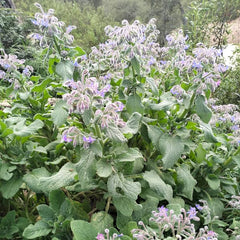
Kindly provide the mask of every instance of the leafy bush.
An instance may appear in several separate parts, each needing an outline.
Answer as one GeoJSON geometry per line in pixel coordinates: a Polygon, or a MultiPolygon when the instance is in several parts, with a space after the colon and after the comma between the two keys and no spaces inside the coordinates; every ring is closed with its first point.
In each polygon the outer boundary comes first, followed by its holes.
{"type": "Polygon", "coordinates": [[[227,28],[227,23],[231,20],[238,17],[239,13],[240,5],[240,0],[215,0],[211,1],[205,0],[203,1],[193,1],[190,5],[189,10],[186,11],[186,16],[187,20],[185,25],[183,26],[185,34],[189,35],[193,46],[195,46],[198,42],[202,42],[206,44],[214,45],[220,47],[226,44],[226,37],[229,32],[227,28]]]}

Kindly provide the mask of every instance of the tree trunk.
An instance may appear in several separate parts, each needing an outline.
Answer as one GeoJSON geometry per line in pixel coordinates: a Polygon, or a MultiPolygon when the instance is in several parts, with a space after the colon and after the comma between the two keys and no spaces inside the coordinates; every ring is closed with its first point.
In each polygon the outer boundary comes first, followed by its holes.
{"type": "Polygon", "coordinates": [[[13,0],[5,0],[3,1],[2,2],[2,7],[15,9],[16,8],[14,3],[13,0]]]}

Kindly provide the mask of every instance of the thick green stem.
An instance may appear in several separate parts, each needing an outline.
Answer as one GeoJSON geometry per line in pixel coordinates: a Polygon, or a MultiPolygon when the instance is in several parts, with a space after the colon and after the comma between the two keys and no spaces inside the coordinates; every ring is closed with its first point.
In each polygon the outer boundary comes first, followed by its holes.
{"type": "Polygon", "coordinates": [[[56,40],[55,35],[53,38],[55,46],[60,56],[61,56],[61,51],[59,46],[56,40]]]}
{"type": "Polygon", "coordinates": [[[240,152],[240,147],[238,147],[238,149],[234,152],[232,156],[229,157],[224,161],[223,166],[225,167],[230,163],[232,162],[234,156],[238,155],[240,152]]]}
{"type": "Polygon", "coordinates": [[[191,97],[190,101],[189,106],[186,110],[185,108],[184,110],[177,120],[182,120],[190,110],[191,108],[196,95],[195,91],[191,97]]]}
{"type": "Polygon", "coordinates": [[[98,125],[96,123],[95,125],[95,129],[97,137],[100,138],[100,143],[102,147],[104,146],[104,142],[103,138],[102,133],[98,125]]]}

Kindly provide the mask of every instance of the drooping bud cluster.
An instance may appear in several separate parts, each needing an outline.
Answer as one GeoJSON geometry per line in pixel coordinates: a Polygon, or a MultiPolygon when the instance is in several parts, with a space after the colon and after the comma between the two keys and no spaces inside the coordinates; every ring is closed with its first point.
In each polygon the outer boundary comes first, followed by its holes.
{"type": "MultiPolygon", "coordinates": [[[[111,124],[120,128],[125,127],[125,122],[121,119],[120,114],[124,107],[124,106],[120,101],[112,102],[112,99],[106,97],[111,88],[110,84],[103,81],[98,81],[98,79],[94,77],[90,77],[88,71],[84,69],[82,76],[81,81],[70,80],[64,83],[65,86],[70,87],[71,92],[63,95],[63,100],[65,100],[69,106],[69,113],[76,113],[80,115],[84,114],[86,110],[90,110],[92,114],[90,114],[89,124],[98,124],[103,129],[107,128],[111,124]]],[[[88,148],[97,138],[93,136],[88,136],[82,131],[78,130],[77,131],[75,127],[71,127],[63,132],[62,141],[69,142],[73,141],[73,145],[75,146],[82,143],[84,148],[88,148]]],[[[108,82],[106,78],[106,82],[108,82]]]]}
{"type": "Polygon", "coordinates": [[[238,110],[238,106],[233,104],[221,105],[215,105],[216,99],[211,99],[210,104],[211,102],[211,107],[214,113],[214,114],[210,122],[212,126],[217,126],[221,127],[216,129],[223,131],[222,130],[228,131],[226,132],[231,133],[232,133],[231,140],[232,138],[232,142],[236,143],[238,146],[240,143],[240,113],[238,110]]]}
{"type": "Polygon", "coordinates": [[[158,226],[157,231],[152,229],[148,227],[140,220],[139,224],[144,229],[135,229],[132,231],[134,239],[140,240],[149,239],[165,239],[171,232],[171,236],[177,239],[198,240],[217,240],[217,234],[206,227],[202,228],[197,232],[194,225],[191,221],[197,221],[201,220],[196,216],[198,212],[195,207],[191,207],[189,211],[182,209],[180,214],[175,214],[173,210],[169,210],[163,206],[158,209],[158,211],[152,211],[152,216],[149,220],[158,226]]]}
{"type": "Polygon", "coordinates": [[[58,37],[58,39],[63,40],[66,44],[70,44],[74,41],[74,37],[70,34],[72,30],[76,29],[76,26],[68,26],[64,32],[63,28],[65,24],[64,22],[58,20],[58,18],[54,16],[54,10],[49,8],[48,12],[44,12],[43,8],[42,7],[39,3],[35,3],[35,6],[41,10],[35,14],[35,19],[31,20],[33,24],[39,27],[40,34],[38,33],[34,33],[29,36],[34,40],[39,41],[41,47],[44,47],[49,45],[51,40],[54,36],[58,37]]]}
{"type": "Polygon", "coordinates": [[[20,80],[19,77],[21,76],[24,78],[29,78],[33,71],[33,67],[28,65],[26,66],[24,65],[25,61],[24,59],[17,59],[19,58],[15,55],[11,54],[6,54],[2,49],[2,53],[0,56],[0,80],[3,80],[13,84],[14,85],[14,89],[16,89],[20,88],[21,85],[19,81],[20,80]]]}

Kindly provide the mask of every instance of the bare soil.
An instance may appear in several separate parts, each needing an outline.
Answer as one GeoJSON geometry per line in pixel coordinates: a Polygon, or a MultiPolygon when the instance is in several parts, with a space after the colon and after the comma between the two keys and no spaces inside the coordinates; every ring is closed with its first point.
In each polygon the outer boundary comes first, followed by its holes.
{"type": "Polygon", "coordinates": [[[234,20],[229,23],[229,27],[230,33],[227,38],[228,39],[228,43],[230,44],[234,44],[239,45],[240,43],[240,17],[234,20]]]}

